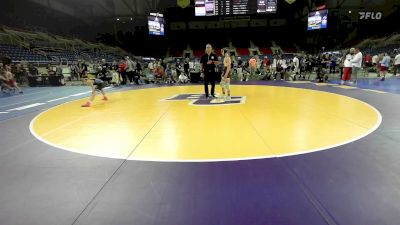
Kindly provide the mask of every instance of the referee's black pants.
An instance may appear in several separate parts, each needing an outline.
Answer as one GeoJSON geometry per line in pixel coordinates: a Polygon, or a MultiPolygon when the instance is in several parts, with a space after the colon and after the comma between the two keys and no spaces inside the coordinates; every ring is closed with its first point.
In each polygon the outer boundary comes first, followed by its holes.
{"type": "Polygon", "coordinates": [[[210,96],[209,95],[208,85],[210,82],[211,86],[211,95],[214,96],[215,96],[215,78],[214,74],[205,74],[204,79],[204,88],[206,97],[210,96]]]}

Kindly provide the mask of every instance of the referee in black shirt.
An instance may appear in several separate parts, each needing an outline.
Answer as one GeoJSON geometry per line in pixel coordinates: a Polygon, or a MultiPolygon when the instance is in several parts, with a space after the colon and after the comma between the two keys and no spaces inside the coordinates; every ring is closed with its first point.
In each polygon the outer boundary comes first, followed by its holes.
{"type": "Polygon", "coordinates": [[[214,92],[215,88],[216,74],[215,69],[217,64],[220,64],[216,55],[212,53],[212,48],[211,44],[207,44],[206,47],[206,52],[207,53],[202,56],[200,61],[202,77],[204,78],[204,85],[205,93],[207,98],[209,97],[208,84],[209,83],[211,83],[212,87],[211,88],[211,95],[214,99],[215,98],[215,94],[214,92]]]}

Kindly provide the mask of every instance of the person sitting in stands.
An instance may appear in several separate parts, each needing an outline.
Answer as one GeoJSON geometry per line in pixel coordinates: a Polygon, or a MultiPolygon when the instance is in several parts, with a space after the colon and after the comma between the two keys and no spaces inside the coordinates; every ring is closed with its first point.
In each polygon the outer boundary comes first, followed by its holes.
{"type": "Polygon", "coordinates": [[[153,74],[156,80],[162,80],[164,78],[165,72],[162,66],[160,65],[156,65],[154,71],[153,69],[153,74]]]}
{"type": "Polygon", "coordinates": [[[11,67],[10,65],[6,65],[5,68],[4,76],[6,79],[7,83],[14,91],[17,90],[21,95],[23,92],[17,84],[14,74],[11,71],[11,67]]]}

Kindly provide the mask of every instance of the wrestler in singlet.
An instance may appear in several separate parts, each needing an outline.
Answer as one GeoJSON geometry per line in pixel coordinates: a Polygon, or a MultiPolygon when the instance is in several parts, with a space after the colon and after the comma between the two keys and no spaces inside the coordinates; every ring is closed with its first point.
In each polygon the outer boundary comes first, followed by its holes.
{"type": "MultiPolygon", "coordinates": [[[[226,71],[228,67],[227,65],[229,65],[229,62],[226,62],[224,59],[224,67],[222,76],[224,76],[226,73],[226,71]]],[[[228,78],[230,78],[232,73],[232,67],[233,67],[232,63],[230,63],[231,67],[231,69],[228,74],[227,77],[228,78]]]]}
{"type": "Polygon", "coordinates": [[[103,89],[106,85],[106,83],[102,80],[97,78],[93,80],[89,79],[85,79],[82,81],[92,88],[92,93],[89,99],[85,104],[81,105],[83,107],[90,107],[97,93],[97,91],[101,92],[102,96],[103,94],[103,99],[101,100],[107,101],[108,99],[108,98],[103,90],[103,89]]]}
{"type": "Polygon", "coordinates": [[[96,78],[93,83],[93,86],[94,84],[96,90],[101,90],[106,86],[103,80],[99,79],[96,78]]]}
{"type": "Polygon", "coordinates": [[[224,48],[222,51],[225,57],[223,62],[224,64],[223,72],[221,75],[221,84],[222,90],[224,97],[225,100],[230,100],[230,79],[232,72],[232,68],[233,68],[231,60],[230,55],[224,48]],[[228,67],[230,67],[230,68],[227,74],[228,67]],[[226,79],[225,77],[226,74],[226,79]]]}
{"type": "Polygon", "coordinates": [[[232,73],[233,63],[232,64],[231,59],[229,53],[225,53],[224,55],[225,55],[223,63],[224,63],[223,72],[221,75],[222,77],[222,81],[225,75],[226,75],[226,71],[227,71],[229,65],[230,65],[230,69],[228,73],[226,78],[228,78],[227,82],[230,82],[230,78],[232,73]]]}

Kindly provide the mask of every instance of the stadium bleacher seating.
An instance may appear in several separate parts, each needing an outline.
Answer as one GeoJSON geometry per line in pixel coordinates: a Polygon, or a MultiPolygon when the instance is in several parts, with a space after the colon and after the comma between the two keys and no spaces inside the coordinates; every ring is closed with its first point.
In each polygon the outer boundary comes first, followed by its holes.
{"type": "Polygon", "coordinates": [[[0,44],[0,55],[7,55],[12,59],[15,61],[49,61],[49,58],[45,56],[34,53],[28,50],[15,45],[5,44],[0,44]]]}

